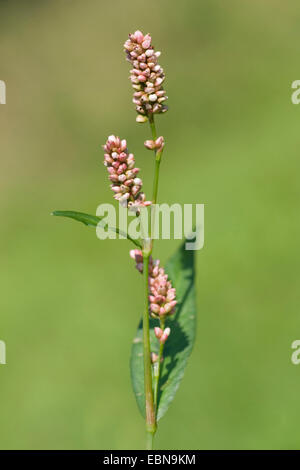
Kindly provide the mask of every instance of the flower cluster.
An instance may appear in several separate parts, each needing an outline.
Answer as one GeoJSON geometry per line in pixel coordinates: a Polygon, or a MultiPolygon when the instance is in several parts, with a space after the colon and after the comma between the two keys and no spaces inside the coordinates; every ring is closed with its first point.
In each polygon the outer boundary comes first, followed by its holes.
{"type": "MultiPolygon", "coordinates": [[[[164,268],[159,266],[161,261],[157,260],[153,260],[151,256],[149,259],[149,300],[150,304],[149,308],[151,316],[155,318],[161,318],[174,313],[177,302],[175,299],[176,297],[176,289],[172,287],[171,281],[168,280],[168,276],[165,272],[164,268]]],[[[143,271],[143,261],[142,250],[135,249],[130,251],[130,255],[136,262],[137,269],[142,273],[143,271]]]]}
{"type": "Polygon", "coordinates": [[[155,52],[151,42],[151,37],[148,33],[144,36],[141,31],[137,31],[133,34],[129,34],[129,39],[125,42],[124,46],[127,57],[127,59],[133,66],[130,77],[134,91],[134,95],[133,102],[136,106],[136,110],[138,113],[137,122],[145,122],[151,114],[163,113],[168,109],[164,102],[167,98],[166,93],[162,86],[165,76],[162,67],[159,65],[157,60],[161,53],[159,51],[155,52]]]}
{"type": "Polygon", "coordinates": [[[165,144],[164,138],[162,135],[155,140],[146,140],[144,143],[145,147],[150,150],[156,150],[157,152],[161,152],[165,144]]]}
{"type": "Polygon", "coordinates": [[[121,140],[118,136],[110,135],[104,147],[104,164],[107,168],[109,174],[109,178],[112,183],[111,188],[115,194],[114,198],[118,200],[123,207],[127,207],[134,211],[138,211],[139,207],[151,205],[151,201],[145,201],[145,194],[141,192],[142,184],[142,180],[138,178],[139,168],[135,168],[135,161],[133,153],[128,153],[126,139],[121,140]]]}

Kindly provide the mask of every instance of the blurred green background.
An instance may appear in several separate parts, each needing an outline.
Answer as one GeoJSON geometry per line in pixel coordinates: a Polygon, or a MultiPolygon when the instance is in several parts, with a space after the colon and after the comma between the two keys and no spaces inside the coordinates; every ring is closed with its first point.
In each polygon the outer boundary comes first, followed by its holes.
{"type": "MultiPolygon", "coordinates": [[[[141,170],[147,195],[152,187],[153,160],[142,144],[150,135],[148,125],[136,125],[129,73],[122,46],[128,34],[138,29],[152,34],[154,46],[163,52],[160,61],[165,70],[169,112],[157,119],[158,132],[166,137],[167,144],[161,171],[159,201],[205,204],[205,248],[197,253],[198,332],[196,345],[177,396],[165,418],[161,421],[155,447],[163,449],[299,449],[300,392],[300,367],[291,363],[291,342],[300,338],[299,288],[299,181],[300,107],[291,104],[291,82],[300,78],[299,57],[299,32],[300,10],[298,1],[264,0],[159,0],[147,1],[64,0],[24,1],[0,1],[0,78],[7,84],[7,105],[0,105],[1,191],[1,254],[0,338],[7,344],[7,365],[0,365],[0,446],[4,449],[131,449],[144,447],[144,425],[131,390],[128,362],[131,343],[142,308],[142,282],[128,255],[129,241],[98,241],[94,230],[70,220],[49,217],[53,209],[71,209],[94,213],[101,202],[112,202],[100,146],[111,132],[126,138],[141,170]]],[[[154,254],[165,261],[178,245],[178,241],[157,241],[154,254]]]]}

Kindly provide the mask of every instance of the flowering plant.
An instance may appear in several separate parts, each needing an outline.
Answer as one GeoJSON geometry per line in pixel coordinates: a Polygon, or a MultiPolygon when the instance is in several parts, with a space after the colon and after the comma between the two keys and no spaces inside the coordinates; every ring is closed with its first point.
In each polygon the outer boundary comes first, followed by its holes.
{"type": "MultiPolygon", "coordinates": [[[[195,288],[194,251],[186,251],[184,243],[168,262],[165,268],[160,265],[160,261],[152,258],[153,238],[147,234],[137,240],[126,233],[125,236],[137,246],[129,252],[131,257],[135,262],[137,270],[144,276],[144,312],[133,342],[131,357],[131,374],[133,388],[139,408],[145,419],[147,438],[147,449],[153,449],[153,438],[156,432],[158,422],[168,409],[183,376],[185,367],[194,342],[196,309],[195,304],[195,288]]],[[[131,64],[130,78],[134,92],[133,99],[137,113],[136,121],[140,123],[149,122],[152,136],[151,140],[146,140],[144,144],[147,149],[154,151],[155,164],[152,199],[148,201],[142,190],[142,179],[138,176],[140,170],[135,165],[134,155],[128,151],[126,140],[114,135],[109,136],[104,146],[104,162],[115,198],[122,208],[126,208],[140,218],[141,212],[149,206],[151,210],[150,217],[152,223],[155,219],[154,214],[157,201],[160,166],[165,144],[164,138],[156,134],[155,115],[165,113],[168,109],[165,103],[167,97],[163,85],[165,78],[164,71],[157,61],[161,54],[153,48],[150,34],[144,35],[140,30],[130,35],[124,46],[127,59],[131,64]]],[[[55,211],[52,215],[69,217],[88,225],[120,231],[118,227],[110,227],[104,224],[103,217],[95,216],[72,211],[55,211]]]]}

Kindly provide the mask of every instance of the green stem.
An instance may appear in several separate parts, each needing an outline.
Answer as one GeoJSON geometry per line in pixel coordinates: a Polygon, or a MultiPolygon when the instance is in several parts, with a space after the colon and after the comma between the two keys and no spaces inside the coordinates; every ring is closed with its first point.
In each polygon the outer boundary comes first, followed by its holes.
{"type": "Polygon", "coordinates": [[[152,113],[149,117],[149,121],[152,134],[152,139],[155,140],[157,139],[157,135],[154,119],[154,117],[152,113]]]}
{"type": "MultiPolygon", "coordinates": [[[[161,362],[163,355],[163,353],[164,343],[160,343],[159,352],[158,358],[154,365],[154,402],[155,412],[157,416],[158,393],[159,383],[159,382],[161,371],[161,362]]],[[[160,322],[160,327],[164,332],[165,323],[165,319],[161,319],[160,322]]]]}
{"type": "Polygon", "coordinates": [[[148,432],[147,433],[147,439],[146,446],[146,450],[153,450],[154,433],[148,432]]]}
{"type": "Polygon", "coordinates": [[[153,194],[152,203],[155,204],[157,203],[158,186],[159,180],[159,174],[160,166],[162,151],[161,152],[157,152],[155,156],[155,170],[153,188],[153,194]]]}
{"type": "MultiPolygon", "coordinates": [[[[155,150],[155,170],[154,175],[153,192],[152,203],[156,205],[157,199],[158,190],[159,174],[160,164],[163,151],[163,150],[159,151],[155,150]]],[[[150,114],[149,121],[152,134],[152,139],[155,141],[157,138],[157,133],[154,118],[154,116],[150,114]]]]}
{"type": "MultiPolygon", "coordinates": [[[[155,167],[154,174],[153,189],[152,202],[154,209],[152,210],[151,217],[151,231],[152,235],[155,231],[155,227],[154,224],[155,222],[156,208],[158,193],[159,173],[160,169],[160,165],[163,152],[163,149],[159,151],[155,150],[155,167]]],[[[150,114],[149,121],[152,134],[152,139],[155,140],[157,139],[157,133],[154,118],[154,116],[150,114]]],[[[152,246],[151,250],[152,252],[153,244],[153,240],[152,242],[152,246]]]]}
{"type": "Polygon", "coordinates": [[[156,422],[154,404],[153,396],[152,379],[151,354],[150,347],[149,319],[148,296],[148,279],[150,248],[146,240],[144,241],[143,260],[144,280],[145,298],[145,302],[143,318],[143,345],[144,349],[143,353],[144,359],[144,380],[145,392],[146,414],[146,428],[147,434],[154,434],[156,430],[156,422]]]}
{"type": "MultiPolygon", "coordinates": [[[[154,399],[152,383],[152,372],[151,357],[150,342],[149,319],[149,282],[148,278],[149,274],[149,258],[152,252],[153,246],[153,239],[143,239],[144,292],[145,296],[145,302],[143,320],[144,372],[145,402],[146,408],[146,421],[147,443],[147,450],[153,450],[153,441],[157,426],[156,419],[156,414],[157,396],[159,376],[158,377],[154,387],[155,399],[155,406],[154,403],[154,399]]],[[[160,151],[155,151],[155,169],[153,187],[153,192],[152,203],[155,205],[157,201],[160,163],[162,154],[162,150],[160,151]]],[[[150,115],[149,120],[153,140],[157,140],[157,134],[153,115],[150,115]]],[[[153,219],[154,214],[151,212],[151,224],[153,219]]],[[[162,350],[160,353],[160,357],[162,357],[162,350]]],[[[154,380],[156,380],[155,375],[154,371],[154,380]]]]}

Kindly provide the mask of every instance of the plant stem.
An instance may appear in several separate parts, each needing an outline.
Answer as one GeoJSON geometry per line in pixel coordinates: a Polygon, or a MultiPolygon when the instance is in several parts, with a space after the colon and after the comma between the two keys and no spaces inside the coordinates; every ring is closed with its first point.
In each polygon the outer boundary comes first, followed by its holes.
{"type": "Polygon", "coordinates": [[[153,188],[153,194],[152,203],[155,204],[157,203],[158,186],[159,180],[159,172],[161,159],[162,151],[160,152],[156,152],[155,159],[155,170],[153,188]]]}
{"type": "MultiPolygon", "coordinates": [[[[152,370],[150,344],[149,317],[149,279],[149,258],[152,252],[153,246],[153,239],[143,239],[143,260],[144,282],[145,304],[144,308],[143,321],[144,369],[145,404],[146,408],[146,421],[147,443],[147,450],[153,450],[153,440],[156,430],[157,425],[156,420],[156,412],[159,374],[157,380],[154,376],[155,384],[154,388],[155,398],[155,403],[154,400],[152,382],[152,370]]],[[[153,192],[152,203],[155,207],[157,200],[160,163],[162,154],[162,150],[160,151],[155,151],[155,169],[153,187],[153,192]]],[[[149,115],[149,119],[152,135],[152,139],[156,140],[157,136],[155,124],[153,115],[149,115]]],[[[153,217],[155,221],[155,214],[151,213],[151,224],[152,224],[153,217]]],[[[162,358],[162,348],[159,357],[162,358]]],[[[158,370],[158,375],[160,372],[160,364],[158,370]]]]}
{"type": "MultiPolygon", "coordinates": [[[[155,204],[157,203],[158,186],[159,178],[159,172],[161,159],[163,151],[163,150],[159,151],[155,150],[155,171],[154,175],[153,192],[152,203],[155,204]]],[[[149,116],[149,121],[152,135],[152,139],[155,140],[157,139],[157,133],[153,114],[149,116]]]]}
{"type": "Polygon", "coordinates": [[[145,302],[143,318],[143,329],[144,361],[144,379],[145,393],[146,415],[146,427],[147,435],[155,433],[156,429],[156,423],[154,406],[152,382],[152,374],[150,344],[149,321],[148,294],[148,278],[149,264],[150,248],[149,244],[146,239],[144,242],[143,259],[144,280],[145,298],[145,302]]]}
{"type": "Polygon", "coordinates": [[[152,134],[152,139],[155,140],[157,139],[157,134],[155,125],[154,118],[153,114],[150,114],[149,119],[150,126],[152,134]]]}
{"type": "MultiPolygon", "coordinates": [[[[155,412],[157,416],[158,393],[158,389],[161,370],[161,362],[163,353],[164,343],[160,343],[159,352],[158,358],[154,365],[154,402],[155,412]]],[[[160,327],[164,332],[165,323],[165,319],[161,319],[160,322],[160,327]]]]}
{"type": "Polygon", "coordinates": [[[146,450],[153,450],[154,433],[148,432],[147,433],[147,439],[146,446],[146,450]]]}
{"type": "MultiPolygon", "coordinates": [[[[151,233],[152,235],[155,231],[155,219],[158,191],[159,175],[161,159],[163,153],[163,149],[159,151],[155,150],[155,168],[154,173],[153,190],[153,194],[152,199],[153,209],[151,215],[151,233]]],[[[152,139],[155,140],[157,139],[157,133],[153,114],[149,116],[149,121],[152,135],[152,139]]],[[[153,244],[153,239],[152,242],[151,250],[152,252],[153,244]]]]}

